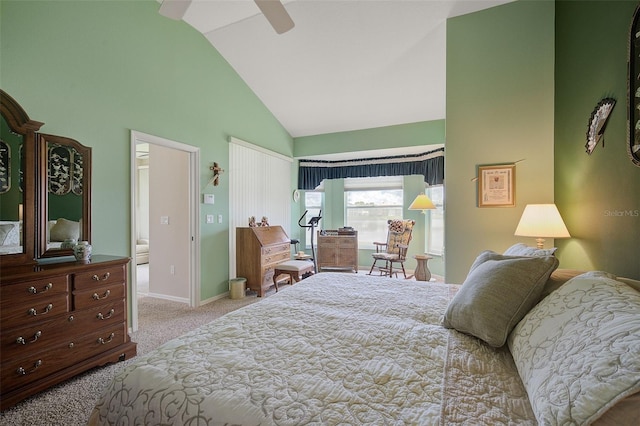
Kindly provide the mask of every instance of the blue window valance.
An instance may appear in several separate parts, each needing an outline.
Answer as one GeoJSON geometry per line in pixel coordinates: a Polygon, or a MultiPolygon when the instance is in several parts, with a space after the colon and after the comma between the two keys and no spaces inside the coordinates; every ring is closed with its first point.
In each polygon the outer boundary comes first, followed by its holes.
{"type": "Polygon", "coordinates": [[[442,184],[444,180],[444,148],[440,148],[420,154],[339,161],[313,160],[299,160],[298,189],[307,190],[313,190],[325,179],[334,179],[356,177],[397,176],[418,175],[424,175],[424,181],[430,185],[442,184]]]}

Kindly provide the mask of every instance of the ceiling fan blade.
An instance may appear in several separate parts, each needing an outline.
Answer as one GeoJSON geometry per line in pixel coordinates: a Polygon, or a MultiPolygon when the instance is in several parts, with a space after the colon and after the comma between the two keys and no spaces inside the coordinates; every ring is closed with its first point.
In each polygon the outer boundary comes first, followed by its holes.
{"type": "Polygon", "coordinates": [[[263,14],[270,23],[276,32],[276,33],[281,34],[292,29],[295,25],[293,21],[280,0],[254,0],[258,7],[259,7],[263,14]]]}
{"type": "Polygon", "coordinates": [[[159,10],[159,13],[164,16],[176,20],[182,19],[187,10],[191,4],[192,0],[163,0],[159,10]]]}

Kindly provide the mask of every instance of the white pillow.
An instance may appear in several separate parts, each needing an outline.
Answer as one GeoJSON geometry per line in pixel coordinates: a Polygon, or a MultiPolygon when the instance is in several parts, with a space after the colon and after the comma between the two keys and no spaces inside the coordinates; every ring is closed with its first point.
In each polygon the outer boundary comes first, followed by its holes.
{"type": "Polygon", "coordinates": [[[557,248],[555,247],[548,249],[539,249],[534,247],[530,247],[522,243],[517,243],[507,249],[503,254],[511,256],[535,256],[539,257],[550,256],[554,255],[557,248]]]}
{"type": "Polygon", "coordinates": [[[628,396],[640,391],[640,293],[623,283],[610,278],[609,274],[592,272],[575,277],[550,294],[531,310],[514,329],[507,341],[539,424],[589,424],[600,417],[611,407],[628,396]]]}
{"type": "Polygon", "coordinates": [[[20,236],[20,222],[2,221],[4,222],[0,222],[0,245],[9,246],[17,246],[21,245],[20,236]]]}

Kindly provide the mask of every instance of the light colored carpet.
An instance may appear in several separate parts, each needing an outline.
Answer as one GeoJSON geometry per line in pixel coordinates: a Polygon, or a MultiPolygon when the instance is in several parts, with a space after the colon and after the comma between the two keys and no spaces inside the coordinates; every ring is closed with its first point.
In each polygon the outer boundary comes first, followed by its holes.
{"type": "MultiPolygon", "coordinates": [[[[128,360],[123,362],[93,369],[23,401],[17,405],[0,413],[0,425],[51,426],[60,425],[68,426],[85,425],[92,409],[104,389],[117,373],[132,361],[128,360]]],[[[261,300],[249,292],[247,297],[235,300],[224,298],[198,308],[189,308],[186,304],[147,297],[139,299],[139,330],[131,335],[132,340],[137,342],[137,355],[143,355],[163,343],[230,312],[261,300]]],[[[272,294],[273,288],[267,295],[272,294]]]]}

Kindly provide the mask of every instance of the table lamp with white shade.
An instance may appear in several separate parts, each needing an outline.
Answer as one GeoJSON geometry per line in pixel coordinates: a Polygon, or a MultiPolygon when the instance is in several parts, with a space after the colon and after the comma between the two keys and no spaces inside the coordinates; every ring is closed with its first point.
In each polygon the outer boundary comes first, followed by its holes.
{"type": "Polygon", "coordinates": [[[568,238],[570,235],[555,204],[527,204],[514,234],[517,236],[536,237],[537,249],[543,249],[545,238],[568,238]]]}

